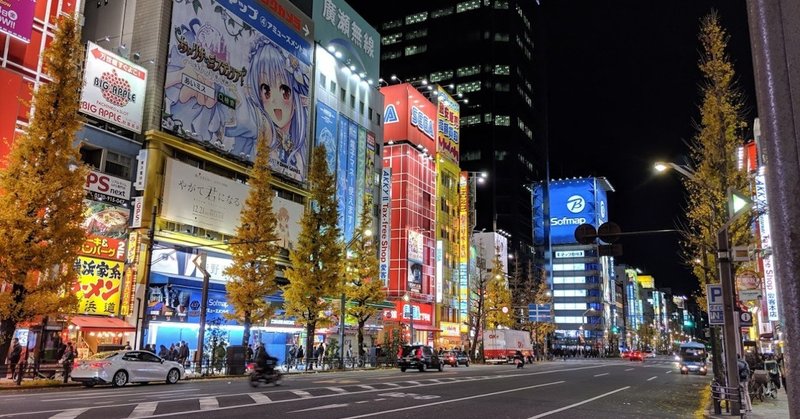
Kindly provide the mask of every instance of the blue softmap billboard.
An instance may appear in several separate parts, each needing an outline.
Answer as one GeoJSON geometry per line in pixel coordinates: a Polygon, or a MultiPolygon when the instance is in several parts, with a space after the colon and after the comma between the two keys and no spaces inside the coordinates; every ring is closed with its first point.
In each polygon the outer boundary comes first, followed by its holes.
{"type": "MultiPolygon", "coordinates": [[[[577,243],[574,234],[576,228],[582,224],[590,224],[596,227],[608,221],[607,191],[600,185],[596,178],[580,178],[549,182],[549,220],[551,244],[556,245],[577,243]]],[[[545,206],[543,189],[546,185],[539,184],[534,189],[533,203],[534,209],[534,242],[538,245],[546,244],[545,235],[545,206]]]]}

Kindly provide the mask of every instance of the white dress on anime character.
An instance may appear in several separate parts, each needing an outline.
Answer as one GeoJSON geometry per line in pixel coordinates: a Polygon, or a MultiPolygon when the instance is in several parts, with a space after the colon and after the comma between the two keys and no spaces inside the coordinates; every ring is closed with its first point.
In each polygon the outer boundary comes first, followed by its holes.
{"type": "Polygon", "coordinates": [[[235,111],[236,125],[225,128],[225,135],[233,139],[233,147],[231,151],[234,155],[248,156],[254,161],[256,150],[256,141],[264,141],[269,145],[271,166],[273,170],[286,173],[285,168],[289,169],[301,178],[304,174],[307,163],[307,136],[309,77],[310,68],[265,37],[261,37],[254,41],[249,56],[249,65],[246,84],[248,96],[235,111]]]}
{"type": "MultiPolygon", "coordinates": [[[[165,98],[166,114],[162,120],[162,126],[171,131],[181,133],[199,141],[208,142],[227,151],[231,145],[224,146],[222,137],[225,125],[230,124],[233,110],[217,101],[217,93],[222,92],[229,96],[230,87],[219,83],[223,78],[201,62],[197,62],[190,57],[191,53],[181,52],[177,46],[173,46],[170,50],[167,68],[165,88],[165,98]],[[184,84],[185,77],[189,77],[201,86],[213,87],[213,91],[203,93],[184,84]]],[[[190,47],[196,45],[201,46],[207,54],[222,62],[229,62],[229,53],[222,34],[213,26],[205,24],[195,17],[187,24],[173,29],[181,43],[190,47]]]]}

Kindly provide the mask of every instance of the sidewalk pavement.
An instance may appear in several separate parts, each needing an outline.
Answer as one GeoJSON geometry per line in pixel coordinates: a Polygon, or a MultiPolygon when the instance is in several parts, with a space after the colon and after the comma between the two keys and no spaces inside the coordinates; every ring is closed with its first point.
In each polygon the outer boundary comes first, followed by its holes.
{"type": "MultiPolygon", "coordinates": [[[[763,402],[753,401],[752,411],[745,413],[743,417],[749,419],[789,419],[788,395],[782,388],[775,399],[766,398],[763,402]]],[[[732,416],[724,414],[724,409],[722,415],[714,415],[712,406],[706,413],[706,417],[713,419],[729,418],[732,416]]]]}

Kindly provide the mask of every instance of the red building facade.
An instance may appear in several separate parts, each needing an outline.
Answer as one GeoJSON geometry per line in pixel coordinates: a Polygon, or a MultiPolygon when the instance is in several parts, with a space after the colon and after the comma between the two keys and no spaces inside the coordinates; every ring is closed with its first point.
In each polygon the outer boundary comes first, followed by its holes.
{"type": "Polygon", "coordinates": [[[395,308],[384,311],[384,322],[401,325],[405,331],[407,340],[417,343],[433,344],[437,321],[435,317],[435,294],[436,290],[435,261],[435,213],[436,197],[435,167],[436,107],[408,83],[381,88],[385,96],[383,166],[391,170],[391,255],[387,294],[389,300],[395,302],[395,308]],[[414,336],[409,336],[413,318],[414,336]]]}

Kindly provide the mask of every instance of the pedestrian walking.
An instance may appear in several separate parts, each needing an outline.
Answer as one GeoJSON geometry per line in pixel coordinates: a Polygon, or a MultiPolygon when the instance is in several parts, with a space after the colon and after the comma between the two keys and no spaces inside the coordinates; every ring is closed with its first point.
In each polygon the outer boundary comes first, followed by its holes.
{"type": "Polygon", "coordinates": [[[185,341],[181,341],[180,346],[178,350],[178,357],[179,361],[182,365],[186,366],[189,358],[189,350],[188,345],[185,341]]]}
{"type": "Polygon", "coordinates": [[[296,359],[299,360],[300,363],[304,362],[304,357],[305,355],[304,350],[302,345],[300,345],[297,350],[297,352],[296,359]]]}
{"type": "Polygon", "coordinates": [[[294,366],[296,358],[298,354],[298,350],[297,345],[293,343],[289,350],[289,358],[288,369],[290,369],[294,366]]]}
{"type": "Polygon", "coordinates": [[[72,367],[75,357],[75,353],[71,342],[66,345],[64,353],[60,361],[63,367],[63,381],[65,384],[68,383],[69,377],[71,373],[72,367]]]}
{"type": "Polygon", "coordinates": [[[741,357],[742,356],[737,354],[737,364],[739,376],[740,393],[742,394],[742,398],[743,406],[746,412],[752,411],[752,406],[749,391],[750,368],[748,362],[741,357]]]}

